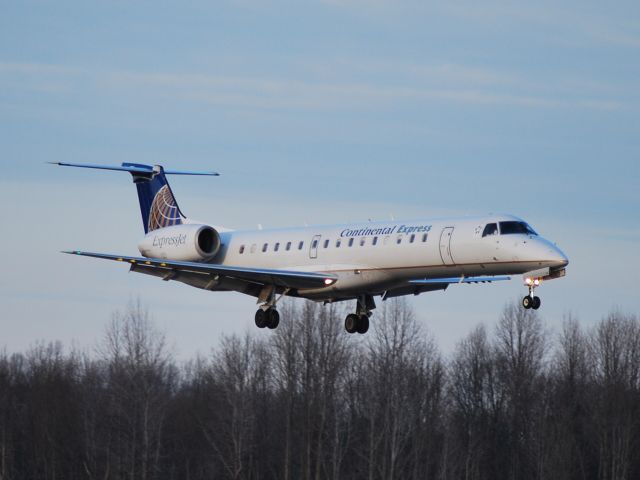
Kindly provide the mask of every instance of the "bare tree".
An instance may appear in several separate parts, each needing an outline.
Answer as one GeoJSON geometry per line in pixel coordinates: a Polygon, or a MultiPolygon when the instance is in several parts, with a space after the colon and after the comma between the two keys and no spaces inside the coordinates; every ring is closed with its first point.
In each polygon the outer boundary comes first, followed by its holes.
{"type": "Polygon", "coordinates": [[[348,335],[342,330],[342,309],[308,302],[283,303],[284,320],[278,329],[222,337],[209,358],[200,357],[177,368],[163,339],[138,301],[114,315],[96,355],[65,350],[60,343],[38,344],[21,354],[0,353],[0,480],[43,479],[257,479],[270,478],[339,479],[450,478],[470,480],[509,479],[629,480],[640,477],[640,320],[614,311],[592,329],[584,330],[575,318],[567,317],[553,345],[539,316],[516,305],[507,306],[492,333],[480,325],[459,342],[446,365],[430,335],[419,326],[405,299],[386,301],[373,319],[368,336],[348,335]]]}
{"type": "Polygon", "coordinates": [[[367,344],[366,352],[361,358],[361,367],[357,373],[359,380],[356,399],[352,404],[356,410],[356,415],[366,420],[362,446],[367,454],[366,463],[366,474],[369,479],[380,478],[406,478],[412,475],[423,476],[428,469],[429,458],[437,458],[431,448],[435,442],[430,442],[430,435],[437,430],[435,422],[439,415],[440,397],[442,386],[443,368],[436,347],[421,331],[405,299],[393,299],[384,305],[381,314],[373,321],[374,331],[367,344]]]}
{"type": "Polygon", "coordinates": [[[165,413],[176,380],[177,372],[163,335],[153,327],[148,311],[137,301],[129,305],[125,311],[114,314],[99,350],[104,361],[108,363],[108,389],[109,415],[114,433],[114,449],[109,470],[115,475],[125,478],[146,480],[158,476],[165,413]]]}
{"type": "Polygon", "coordinates": [[[12,441],[13,433],[13,423],[12,419],[14,408],[12,394],[16,381],[15,360],[13,363],[9,358],[5,350],[0,353],[0,480],[5,480],[12,477],[14,471],[13,458],[14,442],[12,441]]]}
{"type": "Polygon", "coordinates": [[[546,434],[548,447],[546,452],[547,460],[544,476],[548,478],[559,477],[570,479],[582,479],[591,478],[590,473],[593,469],[595,454],[592,449],[591,418],[589,403],[589,379],[591,372],[588,348],[588,339],[575,318],[568,316],[564,320],[553,359],[552,372],[547,393],[548,413],[546,434]]]}
{"type": "Polygon", "coordinates": [[[344,378],[342,374],[348,366],[349,359],[348,338],[342,329],[339,309],[332,305],[323,307],[311,302],[306,302],[300,307],[292,301],[284,305],[288,321],[281,325],[272,340],[272,349],[275,367],[275,385],[280,399],[284,426],[283,437],[284,469],[283,474],[285,478],[336,478],[340,476],[341,463],[345,453],[347,441],[339,429],[349,419],[345,416],[341,386],[344,378]]]}
{"type": "Polygon", "coordinates": [[[306,302],[296,324],[301,333],[297,345],[302,363],[301,392],[305,428],[303,465],[304,477],[319,479],[338,474],[337,469],[341,460],[340,444],[334,445],[335,440],[340,442],[330,430],[330,425],[336,421],[332,419],[341,407],[337,390],[339,386],[340,373],[345,369],[349,358],[348,351],[348,338],[344,333],[335,306],[321,307],[314,303],[306,302]]]}
{"type": "Polygon", "coordinates": [[[457,346],[449,367],[449,395],[451,400],[450,433],[455,440],[451,443],[457,448],[451,458],[452,462],[451,471],[456,472],[456,476],[469,480],[499,477],[500,467],[500,457],[496,443],[501,433],[501,420],[503,415],[504,393],[497,385],[496,372],[496,363],[494,351],[488,340],[485,327],[481,325],[474,330],[464,339],[457,346]]]}
{"type": "Polygon", "coordinates": [[[594,363],[593,367],[595,392],[594,417],[596,422],[599,456],[599,478],[609,480],[625,480],[631,478],[631,464],[632,456],[637,450],[638,436],[640,424],[639,376],[640,370],[640,326],[637,318],[615,312],[608,315],[595,329],[590,338],[590,352],[594,363]]]}
{"type": "Polygon", "coordinates": [[[272,339],[272,346],[276,388],[279,392],[280,402],[280,409],[283,414],[284,431],[282,441],[282,479],[288,480],[294,476],[293,469],[294,432],[295,406],[298,393],[301,374],[301,364],[300,353],[297,347],[300,330],[295,320],[298,313],[293,303],[285,303],[283,311],[284,317],[290,320],[280,325],[272,339]]]}
{"type": "Polygon", "coordinates": [[[537,313],[532,310],[524,310],[515,302],[505,308],[496,328],[496,337],[495,344],[498,375],[505,394],[508,419],[508,444],[505,452],[510,458],[509,478],[536,478],[541,468],[540,462],[542,446],[537,443],[541,440],[536,434],[536,421],[545,414],[541,411],[545,384],[544,372],[548,347],[547,334],[537,313]]]}
{"type": "Polygon", "coordinates": [[[268,374],[267,367],[261,361],[260,342],[247,335],[242,338],[236,335],[222,337],[219,349],[214,353],[207,377],[206,387],[208,391],[208,407],[200,424],[206,439],[223,466],[227,477],[232,479],[249,478],[252,460],[255,454],[256,420],[260,410],[254,399],[258,390],[262,387],[268,374]]]}
{"type": "Polygon", "coordinates": [[[110,477],[110,461],[113,438],[113,433],[108,418],[110,414],[107,403],[103,400],[108,397],[109,391],[107,387],[109,369],[105,361],[93,359],[86,352],[80,359],[80,371],[81,379],[79,387],[80,400],[81,434],[83,447],[82,452],[82,466],[87,478],[92,479],[106,479],[110,477]]]}

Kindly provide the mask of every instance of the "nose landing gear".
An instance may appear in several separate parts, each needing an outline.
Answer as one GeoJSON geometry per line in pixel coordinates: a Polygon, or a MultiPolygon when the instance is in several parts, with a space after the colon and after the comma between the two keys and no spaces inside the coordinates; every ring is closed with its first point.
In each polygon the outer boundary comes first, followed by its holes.
{"type": "Polygon", "coordinates": [[[530,278],[526,278],[524,283],[528,286],[529,294],[523,298],[522,302],[522,306],[526,309],[532,309],[537,310],[541,305],[541,301],[540,297],[534,295],[535,288],[541,284],[540,279],[536,278],[534,279],[530,278]]]}
{"type": "Polygon", "coordinates": [[[540,307],[541,303],[541,301],[540,297],[527,295],[523,298],[522,303],[523,307],[526,309],[532,309],[536,310],[540,307]]]}

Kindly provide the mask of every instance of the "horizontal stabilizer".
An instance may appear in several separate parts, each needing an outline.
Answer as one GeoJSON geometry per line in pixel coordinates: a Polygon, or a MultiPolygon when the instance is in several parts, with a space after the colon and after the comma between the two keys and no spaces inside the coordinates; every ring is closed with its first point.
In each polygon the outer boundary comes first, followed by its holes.
{"type": "MultiPolygon", "coordinates": [[[[147,165],[128,163],[124,163],[120,166],[111,166],[92,164],[81,164],[61,162],[46,162],[54,165],[94,169],[118,171],[125,171],[134,174],[148,174],[153,173],[154,167],[147,165]]],[[[219,173],[215,172],[194,171],[182,170],[163,170],[164,174],[181,175],[192,175],[215,176],[219,176],[219,173]]]]}
{"type": "Polygon", "coordinates": [[[466,277],[463,276],[459,277],[435,278],[410,280],[409,283],[418,285],[439,284],[448,284],[471,283],[490,283],[496,281],[502,281],[512,279],[508,276],[480,276],[466,277]]]}

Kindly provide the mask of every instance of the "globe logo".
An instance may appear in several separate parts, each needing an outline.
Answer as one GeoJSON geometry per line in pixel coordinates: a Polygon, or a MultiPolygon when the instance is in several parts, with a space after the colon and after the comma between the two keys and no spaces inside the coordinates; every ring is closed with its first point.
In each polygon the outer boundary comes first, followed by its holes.
{"type": "Polygon", "coordinates": [[[150,231],[169,226],[181,224],[181,215],[176,202],[168,185],[164,185],[156,194],[152,203],[150,211],[148,229],[150,231]]]}

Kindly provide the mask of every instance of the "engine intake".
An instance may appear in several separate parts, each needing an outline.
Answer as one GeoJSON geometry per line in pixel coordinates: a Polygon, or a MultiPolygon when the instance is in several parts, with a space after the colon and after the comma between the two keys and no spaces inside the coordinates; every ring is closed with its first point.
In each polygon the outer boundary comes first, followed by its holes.
{"type": "Polygon", "coordinates": [[[139,250],[142,255],[149,258],[158,258],[182,261],[206,261],[212,259],[219,251],[221,244],[220,235],[215,229],[207,225],[182,224],[150,231],[138,245],[139,250]]]}

